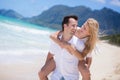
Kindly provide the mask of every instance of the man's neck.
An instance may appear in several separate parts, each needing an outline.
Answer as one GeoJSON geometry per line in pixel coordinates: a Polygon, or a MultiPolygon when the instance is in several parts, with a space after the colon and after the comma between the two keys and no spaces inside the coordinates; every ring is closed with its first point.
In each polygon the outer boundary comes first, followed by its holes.
{"type": "Polygon", "coordinates": [[[62,40],[66,42],[67,42],[71,39],[73,35],[69,34],[68,33],[68,32],[63,31],[63,33],[62,40]]]}

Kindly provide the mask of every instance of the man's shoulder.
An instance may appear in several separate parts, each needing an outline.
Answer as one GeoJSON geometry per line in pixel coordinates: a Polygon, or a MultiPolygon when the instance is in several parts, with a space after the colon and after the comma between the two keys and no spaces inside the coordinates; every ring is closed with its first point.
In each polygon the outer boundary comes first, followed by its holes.
{"type": "Polygon", "coordinates": [[[56,43],[52,40],[50,40],[50,46],[56,46],[58,44],[56,43]]]}
{"type": "Polygon", "coordinates": [[[79,46],[84,46],[84,40],[82,39],[80,39],[75,36],[73,36],[72,40],[74,41],[72,41],[74,45],[79,46]]]}
{"type": "Polygon", "coordinates": [[[69,43],[75,45],[78,39],[76,36],[72,36],[71,41],[70,39],[69,43]]]}
{"type": "Polygon", "coordinates": [[[74,36],[73,35],[72,40],[76,42],[80,41],[80,39],[78,37],[74,36]]]}

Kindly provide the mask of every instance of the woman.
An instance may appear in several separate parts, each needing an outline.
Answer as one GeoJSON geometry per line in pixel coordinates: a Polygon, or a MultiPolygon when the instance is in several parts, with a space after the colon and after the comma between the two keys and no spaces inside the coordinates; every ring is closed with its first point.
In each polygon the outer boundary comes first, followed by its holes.
{"type": "Polygon", "coordinates": [[[98,36],[98,30],[99,26],[98,22],[94,19],[93,18],[89,18],[83,25],[81,28],[78,28],[75,34],[75,36],[79,38],[79,41],[80,39],[83,43],[84,41],[84,46],[79,45],[81,46],[79,47],[84,47],[85,45],[85,47],[82,52],[79,52],[74,46],[69,44],[69,43],[62,42],[56,37],[62,32],[58,32],[50,36],[51,39],[58,44],[63,48],[64,48],[69,51],[72,55],[75,55],[79,60],[83,60],[81,61],[79,61],[78,68],[80,71],[82,76],[82,80],[90,80],[90,74],[89,69],[91,62],[91,58],[90,54],[94,48],[98,38],[97,34],[98,36]],[[84,60],[81,59],[85,58],[84,59],[84,60]],[[81,56],[82,54],[82,58],[81,56]]]}

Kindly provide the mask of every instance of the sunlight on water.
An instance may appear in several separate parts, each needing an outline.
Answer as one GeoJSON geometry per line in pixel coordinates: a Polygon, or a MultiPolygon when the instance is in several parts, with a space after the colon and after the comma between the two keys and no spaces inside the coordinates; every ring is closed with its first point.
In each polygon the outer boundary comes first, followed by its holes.
{"type": "Polygon", "coordinates": [[[56,31],[48,28],[47,28],[39,26],[38,26],[31,24],[31,25],[27,23],[22,22],[18,22],[18,20],[15,21],[15,19],[12,20],[12,19],[4,17],[1,17],[0,20],[0,59],[1,63],[4,59],[5,58],[9,57],[13,58],[12,55],[14,56],[18,56],[18,59],[22,60],[21,57],[21,56],[30,55],[42,55],[47,54],[47,53],[49,50],[49,46],[50,42],[49,35],[54,32],[56,31]]]}

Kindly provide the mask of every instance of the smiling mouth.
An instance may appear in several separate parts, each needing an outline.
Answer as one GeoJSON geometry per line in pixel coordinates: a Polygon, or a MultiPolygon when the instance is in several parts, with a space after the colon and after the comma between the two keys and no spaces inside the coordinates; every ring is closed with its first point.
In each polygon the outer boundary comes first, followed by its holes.
{"type": "Polygon", "coordinates": [[[72,31],[72,34],[75,34],[75,31],[72,31]]]}

